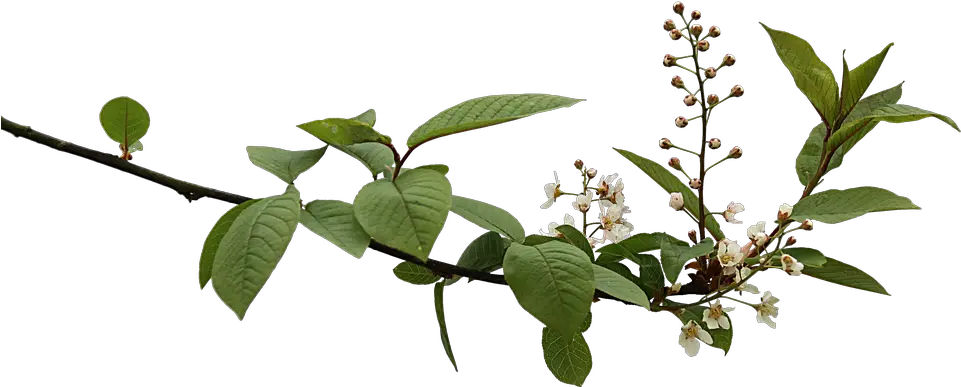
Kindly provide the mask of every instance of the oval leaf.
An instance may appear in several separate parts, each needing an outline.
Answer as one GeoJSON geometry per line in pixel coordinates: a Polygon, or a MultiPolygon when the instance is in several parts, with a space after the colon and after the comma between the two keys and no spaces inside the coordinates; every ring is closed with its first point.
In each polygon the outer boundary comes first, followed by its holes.
{"type": "Polygon", "coordinates": [[[666,240],[662,242],[661,262],[664,269],[664,274],[671,283],[675,283],[686,262],[694,258],[709,254],[714,248],[714,241],[710,238],[706,238],[694,246],[689,247],[673,244],[666,240]]]}
{"type": "Polygon", "coordinates": [[[372,127],[375,125],[376,119],[376,114],[374,109],[368,109],[368,110],[351,119],[363,122],[372,127]]]}
{"type": "Polygon", "coordinates": [[[292,184],[298,176],[312,167],[321,159],[327,150],[326,146],[318,149],[301,151],[290,151],[278,148],[262,146],[248,146],[246,149],[250,160],[253,164],[269,172],[288,184],[292,184]]]}
{"type": "Polygon", "coordinates": [[[936,118],[947,124],[956,130],[961,131],[956,123],[950,118],[943,115],[907,105],[897,104],[891,104],[878,107],[860,119],[847,122],[835,132],[831,136],[828,141],[827,146],[829,150],[838,148],[851,139],[857,137],[864,137],[860,134],[870,122],[881,121],[895,123],[911,122],[930,117],[936,118]]]}
{"type": "Polygon", "coordinates": [[[300,196],[296,189],[289,188],[286,194],[261,199],[242,211],[237,217],[224,236],[215,256],[212,273],[213,286],[218,295],[236,314],[242,320],[250,304],[262,288],[284,253],[296,228],[300,214],[300,196]]]}
{"type": "Polygon", "coordinates": [[[920,209],[907,198],[902,197],[884,189],[873,187],[860,187],[844,190],[828,190],[811,195],[799,201],[794,207],[792,213],[792,219],[799,221],[810,219],[832,224],[852,219],[871,212],[911,209],[920,209]]]}
{"type": "Polygon", "coordinates": [[[396,181],[380,180],[365,185],[357,195],[354,201],[354,215],[367,234],[379,242],[415,256],[426,262],[428,256],[445,222],[451,207],[451,186],[447,179],[436,171],[424,169],[414,169],[400,175],[396,181]]]}
{"type": "Polygon", "coordinates": [[[571,385],[582,386],[590,372],[592,367],[592,357],[588,346],[582,334],[578,332],[572,336],[563,335],[546,327],[542,329],[542,346],[546,365],[558,381],[571,385]]]}
{"type": "Polygon", "coordinates": [[[368,247],[370,242],[370,237],[359,224],[354,215],[354,209],[351,204],[335,200],[315,200],[306,205],[302,212],[300,223],[310,230],[356,258],[361,258],[368,247]]]}
{"type": "MultiPolygon", "coordinates": [[[[800,248],[785,248],[780,250],[784,253],[791,256],[804,265],[804,269],[802,272],[812,267],[823,267],[827,259],[821,252],[815,249],[802,247],[800,248]]],[[[778,254],[772,253],[768,255],[773,259],[766,264],[776,266],[781,265],[780,261],[783,254],[778,254]]],[[[759,263],[759,257],[745,258],[745,263],[752,265],[759,263]]]]}
{"type": "Polygon", "coordinates": [[[594,252],[589,242],[582,232],[571,226],[566,224],[556,227],[556,231],[563,236],[564,239],[569,243],[585,252],[586,255],[594,262],[594,252]]]}
{"type": "Polygon", "coordinates": [[[455,369],[455,372],[458,371],[452,350],[448,334],[444,313],[443,296],[444,286],[441,282],[434,285],[434,296],[435,310],[440,330],[442,344],[448,357],[455,369]]]}
{"type": "Polygon", "coordinates": [[[149,114],[145,108],[136,101],[128,97],[118,97],[107,102],[102,108],[100,115],[100,121],[102,126],[109,138],[121,144],[126,148],[133,144],[143,137],[147,132],[150,122],[149,114]]]}
{"type": "MultiPolygon", "coordinates": [[[[503,261],[507,246],[504,239],[496,232],[491,231],[484,234],[477,238],[468,245],[457,262],[457,266],[479,271],[492,272],[502,267],[503,261]]],[[[455,275],[454,277],[445,281],[445,285],[450,285],[458,281],[461,277],[455,275]]]]}
{"type": "Polygon", "coordinates": [[[604,292],[620,300],[626,301],[643,307],[649,310],[650,306],[648,296],[633,282],[609,269],[593,264],[595,285],[596,289],[604,292]]]}
{"type": "Polygon", "coordinates": [[[331,118],[323,120],[316,120],[296,126],[313,135],[319,139],[331,145],[344,146],[356,144],[373,142],[385,144],[391,143],[389,137],[383,135],[374,130],[368,123],[354,119],[331,118]]]}
{"type": "Polygon", "coordinates": [[[458,196],[453,196],[451,207],[451,211],[474,224],[482,228],[499,233],[510,238],[516,242],[523,243],[525,237],[525,233],[523,228],[519,221],[508,212],[495,206],[482,202],[471,199],[458,196]]]}
{"type": "Polygon", "coordinates": [[[519,304],[528,312],[548,327],[562,335],[569,337],[576,332],[589,311],[594,292],[594,271],[590,260],[577,248],[564,242],[552,241],[534,246],[530,246],[514,243],[508,248],[504,260],[504,275],[519,304]]]}
{"type": "Polygon", "coordinates": [[[809,43],[795,35],[782,31],[772,29],[761,23],[763,27],[767,32],[779,57],[792,76],[798,89],[803,93],[816,109],[824,122],[833,125],[838,113],[839,88],[836,80],[830,68],[820,60],[809,43]]]}
{"type": "Polygon", "coordinates": [[[802,270],[802,274],[833,283],[854,288],[886,295],[890,295],[883,287],[882,285],[869,275],[853,266],[844,263],[827,257],[825,264],[819,268],[814,267],[810,268],[806,267],[802,270]]]}
{"type": "Polygon", "coordinates": [[[437,282],[441,277],[437,275],[429,269],[410,262],[402,262],[393,269],[393,272],[397,278],[409,283],[417,285],[427,285],[437,282]]]}
{"type": "Polygon", "coordinates": [[[247,201],[233,207],[229,210],[217,221],[205,240],[201,253],[199,273],[200,286],[202,290],[210,279],[215,256],[222,240],[230,227],[242,211],[258,201],[260,199],[256,199],[247,201]]]}
{"type": "Polygon", "coordinates": [[[564,107],[569,107],[583,100],[544,94],[509,94],[482,97],[465,101],[438,114],[416,129],[410,136],[407,142],[409,149],[418,146],[425,142],[448,135],[498,124],[511,121],[532,115],[564,107]]]}

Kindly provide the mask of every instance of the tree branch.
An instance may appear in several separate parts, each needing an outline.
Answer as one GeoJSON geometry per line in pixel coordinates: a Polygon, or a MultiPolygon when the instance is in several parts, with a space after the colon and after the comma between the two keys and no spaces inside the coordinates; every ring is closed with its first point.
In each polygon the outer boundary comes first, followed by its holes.
{"type": "MultiPolygon", "coordinates": [[[[64,141],[0,117],[0,130],[5,131],[16,137],[21,137],[57,150],[83,158],[133,175],[172,189],[186,198],[190,202],[206,197],[240,205],[251,198],[183,181],[131,163],[117,156],[95,150],[64,141]]],[[[369,246],[370,249],[425,267],[444,277],[459,276],[490,283],[504,285],[508,284],[503,275],[474,270],[430,259],[425,262],[416,257],[380,243],[372,239],[369,246]]],[[[601,291],[595,291],[595,297],[612,299],[631,304],[625,301],[617,299],[601,291]]]]}

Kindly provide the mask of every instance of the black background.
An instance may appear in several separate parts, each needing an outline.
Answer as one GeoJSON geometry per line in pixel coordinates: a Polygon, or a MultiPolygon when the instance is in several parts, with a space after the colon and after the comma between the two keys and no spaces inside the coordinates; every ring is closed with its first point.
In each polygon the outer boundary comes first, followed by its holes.
{"type": "MultiPolygon", "coordinates": [[[[662,18],[670,13],[670,1],[657,1],[625,11],[612,8],[580,13],[574,21],[542,13],[535,22],[505,22],[497,27],[447,26],[407,40],[380,31],[367,41],[354,35],[326,34],[308,48],[288,49],[270,43],[251,48],[240,42],[154,44],[151,59],[45,62],[51,68],[8,62],[0,113],[66,139],[117,155],[120,150],[97,129],[97,104],[114,95],[143,96],[152,113],[152,128],[134,162],[199,183],[253,196],[282,191],[282,183],[248,165],[244,144],[302,146],[319,143],[295,129],[294,122],[377,109],[377,126],[402,145],[409,130],[443,107],[467,97],[503,92],[495,87],[550,86],[553,93],[589,98],[575,109],[431,143],[415,153],[412,162],[447,161],[455,192],[494,202],[514,213],[532,234],[563,213],[538,209],[553,168],[560,168],[565,190],[578,189],[571,165],[577,157],[603,172],[622,174],[636,231],[668,231],[682,235],[693,224],[667,207],[665,194],[609,148],[622,145],[661,161],[671,156],[655,148],[658,137],[671,135],[675,143],[694,146],[696,129],[672,129],[671,120],[683,107],[660,60],[666,50],[684,54],[683,43],[663,41],[662,18]],[[161,64],[161,49],[180,51],[161,64]],[[401,56],[402,42],[413,56],[401,56]]],[[[316,380],[377,380],[427,384],[474,384],[508,380],[537,386],[553,383],[540,354],[540,326],[518,307],[507,290],[474,283],[448,290],[448,316],[460,373],[448,369],[432,314],[429,288],[409,288],[392,277],[390,259],[375,252],[359,264],[302,229],[245,321],[237,321],[210,291],[197,289],[195,264],[205,234],[228,205],[214,201],[186,202],[172,190],[5,135],[0,143],[4,235],[2,252],[10,288],[7,309],[24,332],[39,332],[37,348],[62,347],[127,351],[133,361],[172,358],[167,352],[186,353],[198,369],[209,366],[251,372],[290,361],[315,372],[316,380]]],[[[816,352],[818,365],[845,360],[857,353],[870,358],[918,344],[902,327],[927,293],[935,243],[949,237],[941,227],[956,205],[949,194],[960,138],[944,125],[930,120],[914,125],[878,127],[826,181],[826,186],[880,185],[911,197],[925,209],[920,213],[868,217],[843,225],[818,225],[817,232],[801,234],[800,245],[823,248],[827,255],[847,259],[879,277],[896,297],[878,297],[773,272],[761,273],[759,285],[783,298],[778,330],[758,328],[750,312],[738,308],[734,349],[727,356],[707,349],[699,357],[710,360],[802,359],[816,352]]],[[[840,50],[847,47],[849,62],[859,63],[894,38],[897,42],[873,87],[884,88],[905,79],[903,102],[948,114],[958,108],[950,46],[956,40],[949,24],[926,24],[937,11],[901,1],[870,8],[867,2],[813,2],[790,8],[778,3],[694,2],[705,9],[705,27],[720,23],[723,33],[707,57],[714,64],[729,48],[737,53],[737,66],[712,83],[723,96],[733,81],[743,82],[747,94],[717,110],[711,134],[744,147],[745,158],[715,169],[705,183],[710,206],[721,210],[729,200],[745,200],[747,225],[774,216],[779,200],[796,200],[801,191],[793,175],[793,159],[817,117],[778,62],[758,19],[810,38],[835,71],[840,71],[840,50]]],[[[627,305],[607,302],[594,306],[592,384],[608,385],[657,375],[650,362],[676,362],[684,357],[675,341],[680,325],[668,315],[640,312],[627,305]]],[[[307,199],[351,199],[368,176],[361,165],[333,150],[297,184],[307,199]]],[[[478,230],[452,216],[433,257],[451,262],[478,230]]],[[[743,239],[744,227],[724,225],[731,239],[743,239]]]]}

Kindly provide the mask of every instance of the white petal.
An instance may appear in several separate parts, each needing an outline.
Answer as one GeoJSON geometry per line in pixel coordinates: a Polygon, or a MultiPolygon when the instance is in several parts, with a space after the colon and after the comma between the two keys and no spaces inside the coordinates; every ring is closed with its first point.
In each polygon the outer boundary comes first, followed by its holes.
{"type": "Polygon", "coordinates": [[[547,209],[552,206],[553,202],[554,204],[554,199],[552,198],[550,199],[549,199],[539,207],[542,209],[547,209]]]}
{"type": "Polygon", "coordinates": [[[554,199],[554,193],[557,185],[555,184],[549,183],[544,186],[544,189],[546,196],[552,200],[554,199]]]}
{"type": "Polygon", "coordinates": [[[718,320],[711,318],[708,317],[703,320],[705,322],[708,329],[717,329],[719,328],[719,324],[718,320]]]}
{"type": "Polygon", "coordinates": [[[575,222],[575,220],[573,216],[569,214],[565,214],[564,219],[564,224],[574,226],[575,222]]]}
{"type": "Polygon", "coordinates": [[[699,341],[691,339],[684,344],[681,344],[685,347],[685,352],[688,356],[692,357],[696,356],[699,351],[699,341]]]}
{"type": "Polygon", "coordinates": [[[759,289],[754,285],[748,284],[746,284],[742,286],[742,291],[748,292],[754,294],[759,294],[759,289]]]}
{"type": "Polygon", "coordinates": [[[699,329],[697,332],[697,336],[699,339],[707,344],[713,344],[713,339],[710,335],[706,330],[699,329]]]}
{"type": "Polygon", "coordinates": [[[721,328],[726,330],[730,328],[730,324],[729,320],[726,316],[722,316],[717,320],[718,326],[719,324],[721,328]]]}

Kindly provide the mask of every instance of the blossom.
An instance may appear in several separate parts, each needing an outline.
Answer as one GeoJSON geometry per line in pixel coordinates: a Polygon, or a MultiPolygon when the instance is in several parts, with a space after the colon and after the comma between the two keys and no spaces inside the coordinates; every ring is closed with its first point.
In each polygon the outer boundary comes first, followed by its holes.
{"type": "Polygon", "coordinates": [[[743,261],[743,254],[739,246],[736,241],[733,241],[726,239],[720,241],[717,253],[717,258],[724,270],[724,274],[733,274],[735,266],[739,264],[743,261]]]}
{"type": "Polygon", "coordinates": [[[604,232],[602,241],[609,240],[616,243],[628,236],[633,229],[633,225],[628,222],[623,218],[623,214],[630,213],[629,207],[622,204],[614,204],[608,207],[600,206],[599,221],[600,225],[604,232]]]}
{"type": "Polygon", "coordinates": [[[792,213],[793,207],[785,203],[780,206],[777,218],[779,222],[786,222],[790,217],[792,213]]]}
{"type": "Polygon", "coordinates": [[[609,206],[612,204],[616,204],[623,203],[623,196],[622,192],[625,186],[619,178],[615,184],[615,180],[619,175],[615,173],[607,176],[602,175],[599,180],[597,190],[598,198],[602,200],[602,205],[609,206]],[[604,200],[608,201],[609,203],[603,203],[604,200]]]}
{"type": "Polygon", "coordinates": [[[804,265],[796,260],[796,259],[789,255],[786,254],[781,257],[782,267],[784,271],[793,276],[799,276],[803,269],[804,265]]]}
{"type": "MultiPolygon", "coordinates": [[[[542,234],[549,236],[561,237],[562,235],[555,229],[561,225],[555,222],[551,222],[548,226],[548,231],[540,230],[542,234]]],[[[564,224],[568,225],[573,227],[575,223],[574,217],[569,214],[565,214],[564,219],[564,224]]]]}
{"type": "Polygon", "coordinates": [[[778,317],[778,307],[773,305],[779,301],[779,299],[775,297],[767,290],[761,298],[762,303],[755,306],[757,313],[757,323],[765,323],[773,329],[776,329],[776,324],[770,317],[778,317]]]}
{"type": "Polygon", "coordinates": [[[735,224],[741,224],[742,222],[738,220],[734,219],[735,215],[740,212],[744,211],[744,206],[739,203],[735,203],[732,201],[727,207],[727,209],[723,212],[723,216],[727,222],[735,224]]]}
{"type": "Polygon", "coordinates": [[[555,202],[556,198],[560,197],[562,193],[560,190],[560,183],[556,171],[554,173],[555,183],[549,183],[544,186],[544,190],[547,197],[547,201],[539,207],[545,209],[549,208],[555,202]]]}
{"type": "Polygon", "coordinates": [[[679,344],[684,348],[687,355],[691,357],[695,356],[699,350],[699,344],[698,339],[709,345],[713,344],[713,340],[709,333],[701,328],[695,321],[691,320],[686,325],[681,328],[681,333],[679,337],[679,344]]]}
{"type": "MultiPolygon", "coordinates": [[[[754,294],[759,294],[759,290],[756,286],[749,284],[745,283],[736,287],[735,290],[741,292],[745,291],[754,294]]],[[[743,279],[748,277],[751,272],[751,268],[744,267],[737,271],[735,278],[735,283],[740,283],[743,279]]]]}
{"type": "Polygon", "coordinates": [[[719,300],[714,303],[710,304],[710,308],[704,310],[702,321],[706,323],[708,329],[730,329],[730,323],[728,317],[723,314],[734,310],[734,308],[723,308],[719,300]]]}
{"type": "Polygon", "coordinates": [[[587,237],[588,241],[591,247],[593,248],[600,242],[602,242],[602,240],[597,238],[591,237],[587,237]]]}
{"type": "Polygon", "coordinates": [[[591,206],[592,199],[593,195],[593,192],[587,190],[586,194],[581,194],[577,196],[575,200],[572,204],[575,210],[582,212],[588,212],[591,206]]]}
{"type": "Polygon", "coordinates": [[[749,239],[753,241],[759,248],[763,246],[767,241],[768,237],[765,231],[766,221],[759,221],[756,225],[748,227],[747,234],[749,239]]]}
{"type": "Polygon", "coordinates": [[[669,206],[678,212],[684,208],[684,200],[682,194],[677,192],[675,192],[670,194],[669,206]]]}

